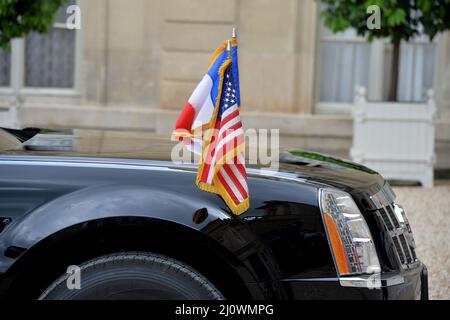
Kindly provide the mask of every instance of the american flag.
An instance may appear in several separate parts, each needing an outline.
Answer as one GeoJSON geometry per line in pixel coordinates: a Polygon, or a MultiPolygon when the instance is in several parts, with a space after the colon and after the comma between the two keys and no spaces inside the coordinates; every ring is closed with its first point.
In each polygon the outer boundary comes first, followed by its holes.
{"type": "Polygon", "coordinates": [[[237,101],[237,94],[233,77],[232,66],[231,59],[223,75],[222,89],[219,106],[215,123],[215,129],[209,144],[205,147],[202,159],[203,163],[199,171],[197,183],[201,189],[218,193],[225,201],[235,214],[239,214],[247,210],[249,205],[249,197],[244,153],[245,143],[244,133],[240,116],[240,110],[237,101]]]}

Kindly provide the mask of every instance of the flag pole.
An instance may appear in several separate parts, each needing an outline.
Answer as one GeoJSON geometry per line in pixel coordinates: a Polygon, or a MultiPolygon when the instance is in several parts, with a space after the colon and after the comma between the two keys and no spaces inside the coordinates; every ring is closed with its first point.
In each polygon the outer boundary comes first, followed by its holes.
{"type": "Polygon", "coordinates": [[[233,27],[232,32],[232,38],[234,41],[237,37],[236,29],[237,28],[233,27]]]}
{"type": "Polygon", "coordinates": [[[231,40],[228,40],[227,43],[226,52],[227,50],[228,56],[229,57],[231,57],[231,40]]]}

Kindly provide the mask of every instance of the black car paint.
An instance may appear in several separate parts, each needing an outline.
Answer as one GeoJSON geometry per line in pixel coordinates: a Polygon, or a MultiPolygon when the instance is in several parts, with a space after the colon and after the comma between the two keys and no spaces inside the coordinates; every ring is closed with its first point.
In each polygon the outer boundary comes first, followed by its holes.
{"type": "MultiPolygon", "coordinates": [[[[379,175],[325,164],[313,165],[299,165],[291,161],[282,165],[280,173],[274,174],[261,173],[256,170],[249,170],[249,187],[251,191],[251,209],[238,218],[233,216],[222,200],[216,195],[200,191],[194,187],[196,170],[191,166],[175,165],[169,162],[138,160],[62,157],[2,156],[0,160],[0,216],[12,219],[0,236],[0,273],[9,280],[4,283],[13,283],[15,266],[24,263],[24,257],[46,239],[59,232],[90,226],[88,222],[127,217],[167,222],[180,227],[181,233],[190,230],[203,234],[220,252],[234,258],[233,267],[244,282],[253,298],[318,298],[322,296],[338,298],[354,298],[355,292],[358,297],[385,298],[411,298],[415,293],[400,286],[376,290],[341,288],[336,278],[336,273],[321,218],[317,197],[318,188],[335,187],[350,192],[362,210],[370,208],[366,199],[383,187],[384,181],[379,175]],[[326,286],[317,285],[314,290],[305,290],[305,284],[321,283],[325,280],[326,286]],[[301,279],[320,279],[314,282],[297,281],[301,279]]],[[[409,282],[420,287],[420,275],[414,274],[409,282]]]]}

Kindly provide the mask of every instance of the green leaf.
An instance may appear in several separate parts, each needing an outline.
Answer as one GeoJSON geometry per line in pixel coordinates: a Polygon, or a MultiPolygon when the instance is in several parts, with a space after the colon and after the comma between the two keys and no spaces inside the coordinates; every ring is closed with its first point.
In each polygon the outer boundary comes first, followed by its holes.
{"type": "Polygon", "coordinates": [[[431,38],[435,36],[439,33],[450,29],[450,0],[320,0],[324,4],[321,14],[321,19],[323,19],[325,26],[334,32],[339,32],[351,28],[355,29],[359,35],[368,36],[369,41],[375,38],[387,38],[407,41],[419,33],[420,28],[423,29],[423,33],[427,35],[431,38]],[[380,7],[381,11],[381,29],[368,30],[366,23],[369,16],[366,12],[367,7],[371,5],[376,5],[380,7]]]}
{"type": "Polygon", "coordinates": [[[397,26],[401,24],[406,21],[406,12],[402,9],[395,9],[391,15],[387,18],[388,25],[391,26],[397,26]]]}
{"type": "Polygon", "coordinates": [[[25,36],[32,31],[43,32],[47,31],[52,26],[57,10],[69,0],[0,0],[0,48],[8,50],[12,38],[25,36]]]}

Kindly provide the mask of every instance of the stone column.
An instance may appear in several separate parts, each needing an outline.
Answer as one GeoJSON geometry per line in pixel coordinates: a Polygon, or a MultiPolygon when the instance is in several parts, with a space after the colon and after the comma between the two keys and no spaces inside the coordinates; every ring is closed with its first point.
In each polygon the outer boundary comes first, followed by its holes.
{"type": "Polygon", "coordinates": [[[317,48],[318,26],[319,8],[316,0],[302,0],[296,2],[297,6],[296,27],[294,36],[295,38],[296,65],[296,74],[294,92],[294,102],[293,111],[297,113],[306,114],[313,113],[315,101],[316,67],[317,59],[317,48]]]}
{"type": "Polygon", "coordinates": [[[81,96],[83,104],[104,104],[106,101],[106,74],[107,42],[108,0],[98,0],[96,1],[83,1],[81,8],[82,9],[81,20],[81,28],[82,38],[81,36],[83,50],[81,68],[81,96]]]}

